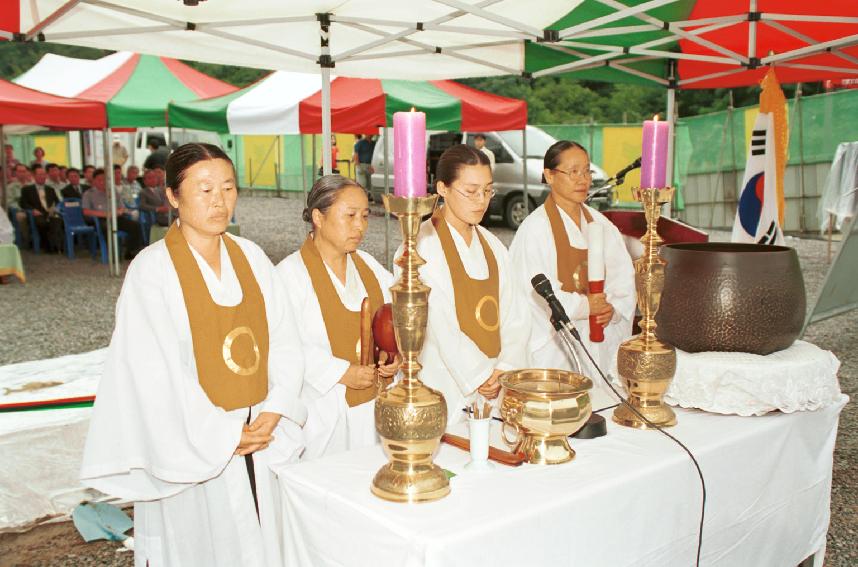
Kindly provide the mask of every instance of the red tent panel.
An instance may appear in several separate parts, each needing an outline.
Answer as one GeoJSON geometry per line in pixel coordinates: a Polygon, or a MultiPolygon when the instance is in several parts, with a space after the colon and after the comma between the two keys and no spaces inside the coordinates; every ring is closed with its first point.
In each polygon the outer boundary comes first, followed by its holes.
{"type": "Polygon", "coordinates": [[[20,4],[18,0],[0,0],[0,31],[12,33],[20,33],[20,4]]]}
{"type": "MultiPolygon", "coordinates": [[[[337,77],[331,84],[331,119],[333,132],[361,134],[376,134],[385,123],[385,97],[380,80],[337,77]]],[[[299,126],[302,133],[321,133],[321,90],[299,103],[299,126]]]]}
{"type": "Polygon", "coordinates": [[[123,88],[133,73],[140,59],[140,54],[134,54],[124,63],[104,79],[84,91],[80,92],[77,96],[88,100],[93,100],[107,103],[123,88]]]}
{"type": "Polygon", "coordinates": [[[5,81],[0,80],[0,124],[33,125],[65,129],[100,129],[106,127],[106,114],[105,105],[101,102],[61,97],[36,91],[5,81]]]}
{"type": "Polygon", "coordinates": [[[237,90],[234,86],[205,74],[175,59],[164,57],[160,57],[162,62],[185,86],[196,94],[199,98],[210,98],[228,94],[237,90]]]}
{"type": "MultiPolygon", "coordinates": [[[[783,83],[789,83],[819,80],[820,70],[793,68],[794,64],[843,68],[854,72],[825,71],[826,78],[855,77],[858,72],[858,65],[833,53],[822,52],[775,65],[779,81],[783,83]]],[[[821,16],[858,17],[858,2],[838,0],[817,0],[811,3],[804,0],[759,0],[757,10],[763,13],[821,16]]],[[[858,23],[784,21],[779,24],[813,40],[814,44],[858,34],[858,23]]],[[[757,44],[755,57],[760,58],[768,56],[770,51],[779,54],[805,47],[809,44],[762,21],[756,23],[757,44]]],[[[699,36],[742,55],[748,56],[749,22],[743,22],[699,36]]],[[[747,0],[721,0],[717,2],[697,2],[690,16],[689,20],[747,14],[749,5],[747,0]]],[[[767,71],[766,67],[685,84],[682,88],[720,88],[758,84],[767,71]]],[[[737,69],[738,66],[694,61],[680,61],[678,68],[680,79],[684,80],[737,69]]],[[[679,42],[682,53],[721,56],[725,55],[706,47],[685,39],[679,42]]],[[[858,59],[858,45],[841,49],[848,55],[858,59]]]]}
{"type": "Polygon", "coordinates": [[[527,123],[527,103],[522,100],[508,98],[484,92],[450,80],[431,81],[433,85],[450,95],[461,99],[462,119],[461,127],[463,131],[495,131],[518,130],[524,129],[527,123]]]}

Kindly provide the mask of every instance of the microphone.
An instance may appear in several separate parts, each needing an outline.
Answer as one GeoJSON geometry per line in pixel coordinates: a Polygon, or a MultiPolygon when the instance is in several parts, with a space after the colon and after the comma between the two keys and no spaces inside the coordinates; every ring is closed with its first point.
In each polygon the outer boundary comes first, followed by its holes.
{"type": "Polygon", "coordinates": [[[551,321],[554,327],[558,331],[565,330],[569,332],[574,336],[578,334],[577,330],[571,322],[563,306],[554,293],[551,283],[545,275],[541,273],[534,276],[531,280],[531,284],[533,288],[547,303],[551,311],[551,321]]]}
{"type": "Polygon", "coordinates": [[[625,177],[628,173],[634,169],[641,167],[641,157],[638,157],[633,163],[622,169],[615,175],[616,184],[619,185],[623,183],[625,177]]]}

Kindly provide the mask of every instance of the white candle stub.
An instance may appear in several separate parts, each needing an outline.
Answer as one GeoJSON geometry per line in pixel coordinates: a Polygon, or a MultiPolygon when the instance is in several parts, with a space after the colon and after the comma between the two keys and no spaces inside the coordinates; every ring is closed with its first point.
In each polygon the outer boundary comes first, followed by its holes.
{"type": "Polygon", "coordinates": [[[605,277],[604,244],[604,227],[600,224],[596,222],[592,222],[588,224],[587,239],[588,237],[588,281],[603,281],[605,277]]]}

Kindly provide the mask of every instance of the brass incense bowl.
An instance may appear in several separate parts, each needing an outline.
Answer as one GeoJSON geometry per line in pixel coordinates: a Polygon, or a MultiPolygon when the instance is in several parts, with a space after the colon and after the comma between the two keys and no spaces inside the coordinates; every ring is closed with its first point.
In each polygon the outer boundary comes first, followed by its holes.
{"type": "Polygon", "coordinates": [[[534,464],[558,464],[574,459],[575,453],[568,443],[568,436],[576,432],[584,426],[592,412],[589,390],[593,387],[592,381],[585,376],[565,370],[547,369],[523,369],[503,373],[499,376],[502,389],[501,414],[505,423],[502,430],[505,443],[524,453],[527,461],[534,464]],[[515,440],[507,436],[507,429],[515,429],[515,440]]]}

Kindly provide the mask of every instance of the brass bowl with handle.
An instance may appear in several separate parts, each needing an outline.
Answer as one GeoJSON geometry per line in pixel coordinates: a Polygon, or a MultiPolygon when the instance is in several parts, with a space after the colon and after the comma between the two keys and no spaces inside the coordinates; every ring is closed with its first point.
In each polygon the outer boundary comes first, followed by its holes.
{"type": "Polygon", "coordinates": [[[592,408],[589,391],[594,386],[590,379],[580,374],[564,370],[552,369],[521,369],[502,373],[499,378],[502,388],[501,414],[504,421],[502,432],[504,441],[518,451],[523,452],[528,462],[535,464],[559,464],[573,460],[575,453],[568,443],[568,437],[583,427],[592,413],[592,408]],[[508,430],[514,430],[515,436],[511,438],[508,430]]]}

